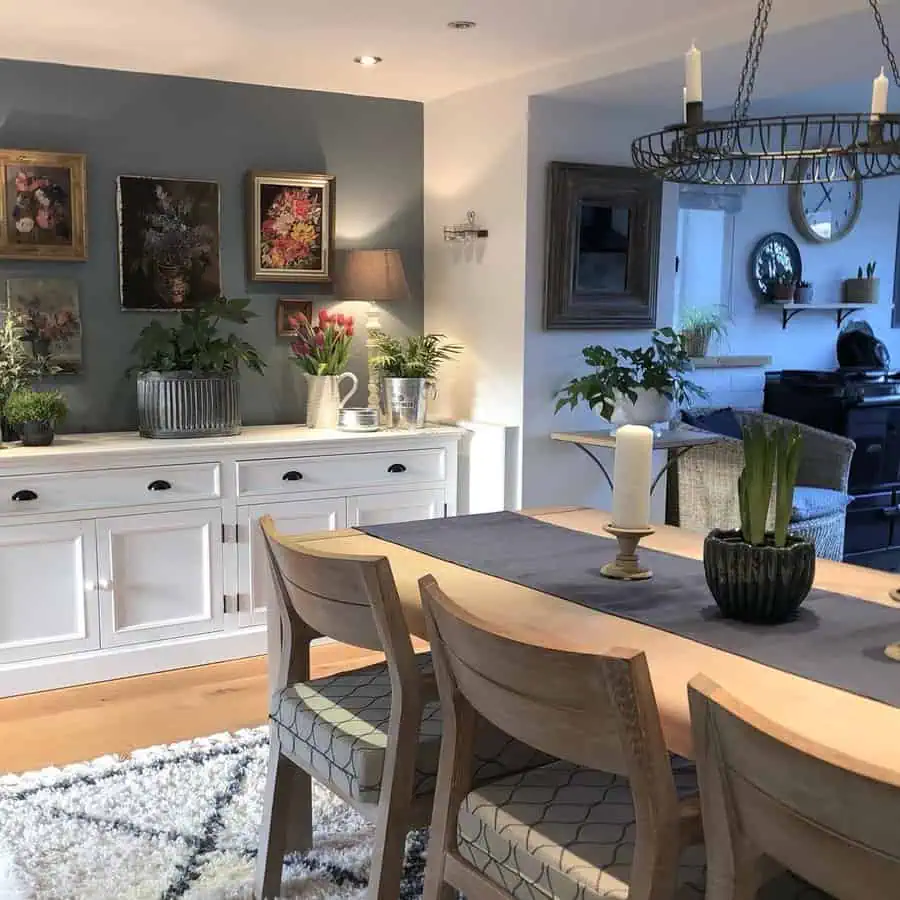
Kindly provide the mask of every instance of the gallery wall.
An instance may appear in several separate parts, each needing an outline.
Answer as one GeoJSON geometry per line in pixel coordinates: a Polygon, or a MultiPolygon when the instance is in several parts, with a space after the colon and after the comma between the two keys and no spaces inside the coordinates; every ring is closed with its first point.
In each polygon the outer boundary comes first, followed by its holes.
{"type": "MultiPolygon", "coordinates": [[[[298,369],[288,361],[288,340],[275,337],[275,308],[278,297],[302,298],[364,316],[364,305],[342,303],[329,285],[252,282],[245,275],[244,177],[248,170],[326,173],[336,176],[336,247],[399,248],[410,288],[410,299],[382,306],[382,327],[398,334],[422,331],[423,127],[421,104],[392,100],[0,60],[0,147],[86,153],[89,260],[83,263],[0,260],[0,278],[5,304],[5,280],[12,277],[71,278],[78,281],[83,329],[83,373],[54,378],[72,403],[66,431],[130,430],[136,423],[133,382],[123,377],[137,333],[155,314],[120,311],[116,201],[116,176],[135,175],[213,180],[219,184],[221,204],[221,284],[227,297],[251,297],[251,309],[259,316],[243,332],[269,363],[265,378],[246,373],[242,380],[242,409],[246,424],[290,423],[303,421],[305,390],[298,369]]],[[[365,362],[364,336],[356,339],[351,369],[361,378],[360,406],[364,404],[365,362]]]]}

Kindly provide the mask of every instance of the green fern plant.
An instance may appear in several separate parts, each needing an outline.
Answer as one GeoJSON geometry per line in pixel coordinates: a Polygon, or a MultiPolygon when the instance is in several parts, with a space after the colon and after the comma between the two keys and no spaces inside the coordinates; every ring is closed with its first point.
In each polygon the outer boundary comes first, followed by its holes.
{"type": "Polygon", "coordinates": [[[377,352],[372,361],[373,368],[381,377],[404,378],[421,378],[431,382],[435,381],[440,366],[462,351],[463,346],[444,342],[444,334],[428,334],[421,336],[409,337],[404,341],[380,331],[373,331],[371,335],[377,352]]]}

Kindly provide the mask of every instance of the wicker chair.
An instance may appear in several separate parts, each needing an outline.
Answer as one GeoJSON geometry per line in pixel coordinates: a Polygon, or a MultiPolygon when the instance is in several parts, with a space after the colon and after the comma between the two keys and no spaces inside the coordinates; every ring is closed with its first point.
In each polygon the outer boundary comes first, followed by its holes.
{"type": "MultiPolygon", "coordinates": [[[[676,522],[682,527],[699,531],[705,531],[715,528],[740,528],[737,486],[738,478],[744,466],[743,446],[740,440],[723,436],[720,443],[694,448],[679,460],[677,471],[677,497],[676,522]]],[[[852,440],[757,411],[735,410],[735,415],[742,426],[759,420],[769,427],[781,424],[798,425],[803,436],[803,452],[797,482],[798,486],[820,488],[847,493],[850,467],[855,445],[852,440]]],[[[838,509],[821,516],[793,522],[789,526],[790,533],[810,539],[815,544],[817,556],[840,561],[843,557],[846,509],[842,504],[838,509]]]]}

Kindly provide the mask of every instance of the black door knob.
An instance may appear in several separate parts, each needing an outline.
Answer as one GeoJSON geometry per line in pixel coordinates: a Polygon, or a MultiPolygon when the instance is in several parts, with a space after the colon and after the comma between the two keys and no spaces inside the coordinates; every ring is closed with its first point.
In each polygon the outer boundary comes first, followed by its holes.
{"type": "Polygon", "coordinates": [[[304,478],[301,472],[291,470],[285,473],[282,478],[283,481],[292,482],[300,481],[304,478]]]}
{"type": "Polygon", "coordinates": [[[25,489],[15,492],[12,496],[12,501],[17,502],[28,502],[38,500],[38,494],[31,490],[25,489]]]}
{"type": "Polygon", "coordinates": [[[162,480],[155,480],[148,485],[148,490],[156,492],[169,490],[173,487],[168,481],[162,480]]]}
{"type": "Polygon", "coordinates": [[[388,472],[394,474],[406,472],[407,470],[405,465],[399,463],[395,463],[388,467],[388,472]]]}

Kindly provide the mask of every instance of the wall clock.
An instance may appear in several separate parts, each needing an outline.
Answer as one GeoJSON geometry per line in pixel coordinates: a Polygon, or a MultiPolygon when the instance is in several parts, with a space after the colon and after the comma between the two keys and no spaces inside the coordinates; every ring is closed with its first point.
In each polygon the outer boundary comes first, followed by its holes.
{"type": "Polygon", "coordinates": [[[791,186],[789,196],[789,208],[795,226],[801,235],[811,241],[819,243],[835,242],[848,235],[857,222],[862,206],[863,185],[859,178],[847,182],[795,184],[791,186]]]}

